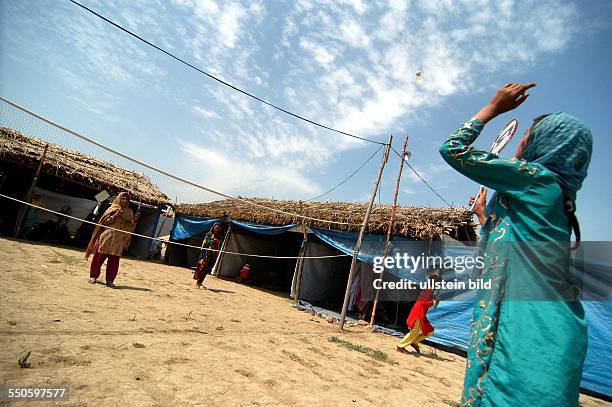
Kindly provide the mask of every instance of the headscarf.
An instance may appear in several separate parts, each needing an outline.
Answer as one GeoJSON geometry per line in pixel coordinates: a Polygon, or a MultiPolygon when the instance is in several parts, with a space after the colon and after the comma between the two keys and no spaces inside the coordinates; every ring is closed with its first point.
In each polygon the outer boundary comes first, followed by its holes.
{"type": "Polygon", "coordinates": [[[222,223],[220,222],[218,222],[214,224],[210,231],[211,236],[213,236],[218,239],[221,239],[223,236],[223,232],[224,232],[222,223]],[[215,227],[218,226],[219,226],[219,232],[215,234],[215,227]]]}
{"type": "Polygon", "coordinates": [[[565,195],[573,204],[576,198],[576,193],[581,187],[586,176],[592,153],[592,136],[591,132],[584,123],[575,117],[563,112],[557,112],[547,116],[534,126],[529,137],[528,143],[521,157],[527,161],[539,163],[552,172],[565,195]]]}
{"type": "Polygon", "coordinates": [[[92,254],[95,249],[96,244],[102,231],[102,224],[115,214],[122,208],[121,201],[124,196],[128,196],[128,192],[120,192],[117,196],[108,209],[104,213],[96,225],[92,234],[92,237],[89,243],[85,253],[85,260],[92,254]]]}

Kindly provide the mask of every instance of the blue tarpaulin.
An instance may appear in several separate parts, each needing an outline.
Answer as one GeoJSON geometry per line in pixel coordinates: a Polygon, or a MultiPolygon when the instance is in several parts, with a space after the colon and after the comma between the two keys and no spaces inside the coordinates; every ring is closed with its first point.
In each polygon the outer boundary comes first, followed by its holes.
{"type": "Polygon", "coordinates": [[[213,225],[219,221],[218,219],[210,218],[205,218],[176,215],[175,218],[173,227],[171,231],[171,239],[175,241],[187,239],[192,236],[202,234],[207,232],[211,229],[213,225]]]}
{"type": "MultiPolygon", "coordinates": [[[[176,215],[173,227],[171,233],[171,238],[176,241],[186,239],[192,236],[202,234],[208,232],[214,224],[220,221],[220,219],[214,218],[207,218],[187,216],[180,215],[176,215]]],[[[255,224],[233,220],[227,221],[234,225],[256,233],[270,235],[276,235],[281,234],[297,226],[293,224],[281,226],[274,226],[255,224]]]]}
{"type": "Polygon", "coordinates": [[[245,229],[255,233],[267,235],[276,235],[284,233],[296,227],[296,224],[292,224],[281,226],[275,226],[263,225],[231,220],[231,224],[245,229]]]}
{"type": "MultiPolygon", "coordinates": [[[[341,252],[349,255],[353,255],[354,248],[357,242],[358,235],[356,233],[315,228],[310,228],[315,235],[324,242],[333,247],[341,252]]],[[[386,236],[374,234],[365,234],[362,240],[362,245],[357,258],[361,261],[372,265],[374,256],[382,256],[384,251],[386,236]]],[[[416,241],[412,239],[401,237],[393,237],[393,242],[406,242],[423,243],[420,241],[416,241]]]]}

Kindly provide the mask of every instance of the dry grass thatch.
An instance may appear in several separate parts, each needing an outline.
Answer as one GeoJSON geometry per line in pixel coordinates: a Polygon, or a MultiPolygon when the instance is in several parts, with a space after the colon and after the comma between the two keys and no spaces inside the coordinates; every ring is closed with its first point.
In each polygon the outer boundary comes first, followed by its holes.
{"type": "MultiPolygon", "coordinates": [[[[469,211],[465,207],[452,208],[429,208],[413,206],[399,206],[396,215],[394,235],[427,240],[432,239],[439,240],[444,233],[458,239],[476,239],[469,211]]],[[[317,221],[305,220],[309,226],[347,231],[358,232],[367,208],[367,204],[334,202],[306,202],[282,200],[248,199],[248,201],[271,208],[314,218],[350,223],[349,225],[333,224],[317,221]]],[[[302,222],[301,218],[273,211],[244,202],[228,199],[201,204],[181,204],[176,207],[176,214],[216,218],[226,215],[232,219],[271,225],[283,225],[302,222]]],[[[375,205],[368,223],[367,232],[374,234],[386,234],[392,205],[375,205]]]]}
{"type": "MultiPolygon", "coordinates": [[[[159,205],[170,204],[169,198],[145,176],[135,171],[123,168],[111,163],[107,162],[51,144],[49,145],[42,170],[43,174],[54,175],[97,190],[107,190],[111,195],[123,191],[129,191],[133,198],[150,204],[159,205]]],[[[8,128],[0,127],[0,160],[9,161],[32,168],[36,168],[40,161],[46,142],[36,138],[27,136],[17,131],[8,128]]]]}

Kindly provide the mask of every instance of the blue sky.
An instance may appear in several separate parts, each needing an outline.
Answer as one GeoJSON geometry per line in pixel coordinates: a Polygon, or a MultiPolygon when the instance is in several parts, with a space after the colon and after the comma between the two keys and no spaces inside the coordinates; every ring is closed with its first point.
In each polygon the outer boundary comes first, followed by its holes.
{"type": "MultiPolygon", "coordinates": [[[[450,203],[464,205],[478,186],[453,171],[440,158],[437,147],[450,132],[477,111],[491,96],[497,87],[507,82],[532,81],[539,83],[520,110],[495,119],[476,144],[488,148],[496,132],[511,118],[519,118],[521,134],[538,114],[562,110],[582,118],[594,133],[594,154],[587,179],[577,202],[585,240],[610,240],[612,188],[610,178],[612,87],[612,4],[608,1],[571,2],[559,0],[529,1],[302,1],[251,1],[177,0],[103,1],[83,0],[84,4],[219,77],[283,107],[324,124],[383,142],[391,132],[398,150],[403,136],[410,134],[411,162],[450,203]],[[417,69],[425,74],[422,86],[414,82],[417,69]]],[[[332,187],[361,164],[377,147],[303,123],[262,105],[195,72],[130,37],[65,0],[5,0],[0,3],[0,94],[30,109],[119,150],[174,173],[234,195],[306,200],[332,187]]],[[[380,154],[349,182],[323,199],[364,202],[368,197],[380,158],[380,154]]],[[[436,206],[444,204],[407,170],[402,185],[399,203],[436,206]]],[[[383,176],[380,202],[391,202],[399,161],[392,157],[383,176]]],[[[182,192],[177,184],[163,187],[181,200],[210,200],[213,196],[182,192]]],[[[512,155],[518,141],[517,136],[504,154],[512,155]]]]}

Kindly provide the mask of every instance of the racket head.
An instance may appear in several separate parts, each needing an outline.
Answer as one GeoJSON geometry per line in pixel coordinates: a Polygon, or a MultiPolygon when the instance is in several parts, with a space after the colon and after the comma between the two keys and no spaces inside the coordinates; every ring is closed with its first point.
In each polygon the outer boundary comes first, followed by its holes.
{"type": "Polygon", "coordinates": [[[518,120],[512,119],[500,132],[491,147],[490,151],[494,154],[498,155],[506,146],[510,141],[516,132],[518,128],[518,120]]]}

